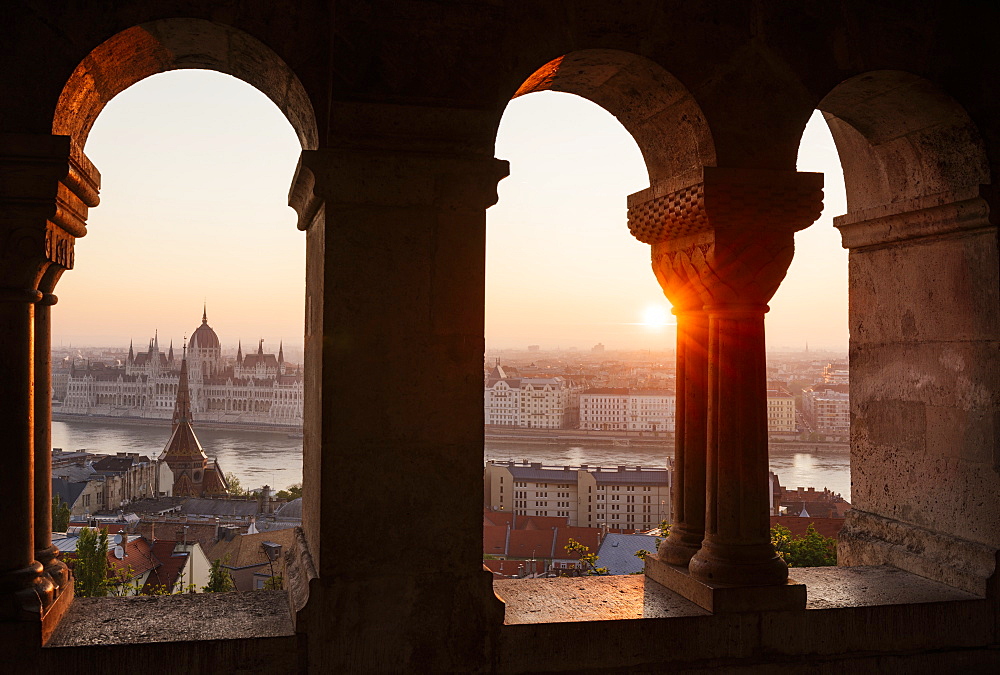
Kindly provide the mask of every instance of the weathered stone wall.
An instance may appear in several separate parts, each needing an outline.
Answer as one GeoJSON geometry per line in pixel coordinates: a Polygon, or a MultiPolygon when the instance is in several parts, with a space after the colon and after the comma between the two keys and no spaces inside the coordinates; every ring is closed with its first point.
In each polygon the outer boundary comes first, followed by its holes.
{"type": "MultiPolygon", "coordinates": [[[[243,78],[272,98],[297,131],[305,151],[291,196],[307,238],[304,540],[316,565],[301,564],[294,605],[302,667],[314,671],[531,669],[535,663],[501,662],[502,610],[480,568],[484,214],[506,169],[492,158],[496,127],[511,96],[550,88],[589,97],[616,115],[639,142],[653,184],[688,186],[706,169],[793,173],[802,129],[817,106],[829,115],[845,165],[851,213],[841,228],[850,249],[856,517],[848,523],[845,561],[887,562],[970,589],[985,589],[997,546],[998,270],[993,172],[1000,166],[1000,85],[995,48],[1000,11],[989,3],[779,2],[593,0],[432,2],[428,0],[267,3],[240,0],[77,3],[59,10],[36,0],[14,0],[0,40],[0,131],[18,150],[0,156],[0,272],[5,321],[0,323],[0,407],[9,422],[0,487],[14,517],[0,559],[0,610],[15,616],[32,575],[31,482],[25,474],[32,455],[30,303],[56,283],[39,286],[47,268],[66,265],[87,209],[65,210],[67,189],[96,206],[96,190],[78,180],[87,129],[109,98],[144,76],[181,67],[211,68],[243,78]],[[52,133],[73,135],[71,150],[56,156],[60,175],[35,172],[30,195],[21,178],[51,156],[52,133]],[[398,522],[403,513],[409,520],[388,551],[385,533],[365,530],[366,523],[398,522]]],[[[252,672],[288,670],[288,641],[279,644],[183,643],[108,649],[89,661],[94,671],[124,660],[155,673],[155,661],[192,672],[218,671],[220,661],[252,672]]],[[[527,636],[549,650],[544,670],[608,670],[656,649],[645,623],[602,623],[603,647],[566,625],[527,636]]],[[[802,661],[778,649],[725,652],[725,663],[712,660],[743,624],[720,620],[684,647],[706,656],[697,666],[802,661]]],[[[895,613],[876,638],[890,650],[895,635],[929,629],[917,614],[912,625],[895,613]]],[[[968,651],[996,639],[994,618],[975,613],[968,651]]],[[[0,647],[31,656],[22,620],[0,634],[0,647]]],[[[871,625],[828,626],[863,638],[871,625]]],[[[798,617],[772,616],[775,636],[798,617]]],[[[819,661],[840,663],[852,655],[835,653],[844,639],[819,661]]]]}

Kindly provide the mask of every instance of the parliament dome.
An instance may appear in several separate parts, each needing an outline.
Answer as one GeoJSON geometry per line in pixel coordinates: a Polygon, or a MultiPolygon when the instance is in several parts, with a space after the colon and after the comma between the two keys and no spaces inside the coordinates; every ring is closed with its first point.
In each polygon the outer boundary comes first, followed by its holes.
{"type": "Polygon", "coordinates": [[[214,330],[207,324],[207,311],[203,311],[203,316],[201,325],[192,333],[189,344],[189,348],[193,349],[200,348],[221,349],[221,345],[218,337],[214,330]]]}

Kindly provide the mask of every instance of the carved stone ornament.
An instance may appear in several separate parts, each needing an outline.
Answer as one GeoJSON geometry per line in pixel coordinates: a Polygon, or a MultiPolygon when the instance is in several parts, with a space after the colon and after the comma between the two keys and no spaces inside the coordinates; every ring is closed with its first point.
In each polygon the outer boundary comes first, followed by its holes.
{"type": "Polygon", "coordinates": [[[687,309],[729,304],[765,304],[777,289],[791,261],[794,250],[793,233],[813,223],[822,211],[822,174],[775,171],[759,171],[705,167],[700,181],[677,189],[657,185],[629,197],[629,228],[640,241],[651,244],[653,269],[665,293],[676,308],[687,309]]]}

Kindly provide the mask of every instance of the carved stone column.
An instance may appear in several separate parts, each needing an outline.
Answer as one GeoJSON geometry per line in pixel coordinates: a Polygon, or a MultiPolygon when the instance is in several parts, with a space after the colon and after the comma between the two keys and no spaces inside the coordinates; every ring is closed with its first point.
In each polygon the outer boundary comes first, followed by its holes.
{"type": "Polygon", "coordinates": [[[66,585],[70,578],[67,566],[57,558],[58,550],[52,543],[51,458],[52,379],[51,374],[51,307],[57,302],[57,298],[52,292],[59,278],[66,269],[60,265],[51,264],[40,282],[41,299],[35,304],[34,315],[35,346],[34,351],[34,465],[35,529],[34,533],[35,559],[42,564],[45,574],[53,581],[56,594],[66,585]]]}
{"type": "MultiPolygon", "coordinates": [[[[763,315],[792,258],[794,232],[811,224],[819,215],[822,203],[822,175],[791,172],[706,168],[700,175],[684,177],[672,184],[660,184],[630,197],[630,229],[637,238],[652,245],[653,269],[668,298],[678,307],[678,425],[674,505],[679,520],[653,562],[689,568],[692,579],[732,586],[765,586],[785,583],[788,571],[770,546],[768,530],[766,386],[763,315]],[[695,513],[701,503],[704,508],[703,520],[695,513]]],[[[708,601],[714,611],[722,606],[708,601]]]]}
{"type": "MultiPolygon", "coordinates": [[[[4,134],[0,136],[0,384],[0,426],[5,437],[0,452],[4,462],[0,488],[5,496],[6,542],[0,549],[0,620],[39,620],[56,598],[56,585],[35,558],[36,495],[39,501],[50,501],[50,475],[35,477],[35,347],[48,350],[48,344],[40,346],[35,343],[35,305],[44,295],[37,289],[52,265],[65,269],[72,267],[75,237],[85,236],[87,208],[97,204],[98,174],[79,148],[73,145],[69,137],[4,134]]],[[[49,521],[37,526],[49,528],[49,521]]]]}

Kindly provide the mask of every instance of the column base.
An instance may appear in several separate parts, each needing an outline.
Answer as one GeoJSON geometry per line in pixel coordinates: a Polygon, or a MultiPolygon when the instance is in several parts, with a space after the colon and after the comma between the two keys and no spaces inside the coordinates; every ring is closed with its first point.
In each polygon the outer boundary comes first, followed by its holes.
{"type": "Polygon", "coordinates": [[[704,532],[691,533],[675,525],[671,529],[668,537],[660,545],[656,553],[658,558],[667,564],[686,567],[690,560],[700,549],[704,536],[704,532]]]}
{"type": "Polygon", "coordinates": [[[713,613],[730,613],[764,611],[804,610],[806,605],[806,586],[789,579],[786,584],[775,586],[735,586],[706,582],[692,577],[686,568],[669,564],[652,554],[645,557],[645,575],[649,578],[713,613]]]}
{"type": "Polygon", "coordinates": [[[61,591],[67,584],[70,578],[69,574],[69,570],[65,563],[58,559],[58,549],[53,545],[44,549],[36,551],[35,560],[42,564],[44,573],[52,580],[55,585],[57,593],[61,591]]]}
{"type": "Polygon", "coordinates": [[[41,626],[41,645],[45,645],[49,640],[57,627],[73,602],[75,591],[71,578],[69,583],[65,584],[64,586],[55,598],[54,602],[49,606],[42,617],[41,626]]]}

